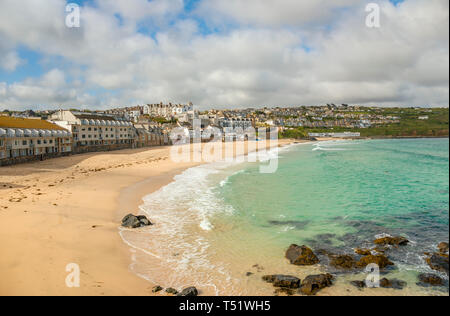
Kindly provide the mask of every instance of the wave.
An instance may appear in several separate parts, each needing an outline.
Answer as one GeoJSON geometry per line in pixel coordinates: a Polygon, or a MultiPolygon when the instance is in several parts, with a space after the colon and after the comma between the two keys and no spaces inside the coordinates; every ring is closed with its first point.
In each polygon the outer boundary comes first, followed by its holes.
{"type": "Polygon", "coordinates": [[[209,258],[209,243],[208,236],[215,228],[211,218],[218,213],[232,215],[234,210],[231,206],[226,204],[219,198],[214,190],[218,183],[210,178],[236,163],[226,162],[203,165],[188,169],[174,178],[174,182],[143,198],[144,204],[140,206],[141,211],[156,224],[147,229],[137,231],[121,230],[120,233],[124,242],[140,253],[133,255],[133,270],[137,275],[156,283],[179,288],[189,285],[196,285],[202,288],[210,288],[216,295],[220,295],[220,289],[229,288],[233,284],[217,284],[211,280],[211,274],[219,272],[223,275],[221,282],[232,283],[231,277],[227,272],[226,263],[219,262],[213,264],[209,258]],[[149,255],[154,260],[149,262],[149,255]],[[169,284],[164,284],[168,279],[170,280],[169,284]]]}

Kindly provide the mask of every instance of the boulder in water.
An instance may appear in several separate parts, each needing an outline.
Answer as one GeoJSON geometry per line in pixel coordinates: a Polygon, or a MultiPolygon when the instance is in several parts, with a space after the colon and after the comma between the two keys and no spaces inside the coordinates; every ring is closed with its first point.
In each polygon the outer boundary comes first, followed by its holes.
{"type": "Polygon", "coordinates": [[[348,255],[332,255],[330,256],[331,262],[330,260],[330,265],[336,268],[348,270],[352,269],[356,267],[356,262],[354,258],[352,256],[348,255]]]}
{"type": "Polygon", "coordinates": [[[309,248],[305,246],[299,246],[294,244],[289,247],[289,248],[286,253],[286,258],[289,259],[291,264],[303,266],[310,265],[314,265],[318,263],[319,263],[319,259],[317,257],[310,248],[309,248]]]}
{"type": "Polygon", "coordinates": [[[434,270],[446,273],[448,276],[449,272],[449,260],[448,255],[443,254],[439,253],[434,253],[428,258],[426,258],[426,261],[430,267],[434,270]]]}
{"type": "Polygon", "coordinates": [[[380,280],[380,287],[385,288],[390,288],[400,290],[407,286],[407,283],[404,281],[399,280],[395,279],[390,280],[385,278],[384,278],[380,280]]]}
{"type": "Polygon", "coordinates": [[[263,276],[263,280],[269,283],[272,283],[274,287],[279,287],[286,288],[295,289],[300,287],[301,281],[299,278],[293,276],[283,275],[265,275],[267,276],[263,276]]]}
{"type": "MultiPolygon", "coordinates": [[[[423,284],[431,285],[435,286],[439,286],[444,285],[444,283],[443,279],[436,275],[432,274],[423,274],[425,273],[418,275],[419,281],[423,284]]],[[[420,282],[419,285],[421,285],[420,282]]]]}
{"type": "Polygon", "coordinates": [[[357,266],[361,267],[365,267],[369,265],[370,264],[377,264],[381,270],[388,266],[395,265],[384,255],[378,254],[380,255],[370,255],[362,257],[357,263],[357,266]]]}
{"type": "Polygon", "coordinates": [[[377,239],[374,242],[375,244],[380,245],[387,246],[385,245],[396,246],[404,246],[408,244],[409,242],[410,241],[405,238],[400,236],[398,237],[385,237],[377,239]]]}
{"type": "Polygon", "coordinates": [[[311,295],[315,295],[321,290],[332,285],[333,276],[330,274],[323,274],[319,275],[311,275],[305,278],[302,282],[302,284],[300,288],[300,293],[311,296],[311,295]]]}

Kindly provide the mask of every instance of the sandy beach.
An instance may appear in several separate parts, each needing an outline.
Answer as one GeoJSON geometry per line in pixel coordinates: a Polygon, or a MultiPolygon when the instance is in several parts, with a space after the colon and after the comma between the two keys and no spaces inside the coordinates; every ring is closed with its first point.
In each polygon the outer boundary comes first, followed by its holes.
{"type": "MultiPolygon", "coordinates": [[[[98,153],[77,155],[34,163],[0,168],[0,279],[0,295],[152,295],[153,284],[138,277],[129,270],[131,259],[130,248],[121,240],[118,230],[122,217],[129,213],[137,213],[143,197],[170,183],[176,175],[188,168],[198,165],[199,162],[174,163],[170,158],[170,147],[158,147],[146,149],[125,150],[107,153],[98,153]],[[66,286],[66,266],[71,263],[79,264],[81,272],[81,283],[79,288],[70,288],[66,286]]],[[[292,140],[280,140],[278,145],[288,145],[292,140]]]]}

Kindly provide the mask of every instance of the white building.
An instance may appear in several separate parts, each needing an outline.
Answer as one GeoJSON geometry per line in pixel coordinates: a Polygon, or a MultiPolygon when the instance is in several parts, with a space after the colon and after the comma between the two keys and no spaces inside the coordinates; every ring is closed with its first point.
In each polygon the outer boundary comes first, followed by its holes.
{"type": "Polygon", "coordinates": [[[62,110],[57,112],[50,117],[51,121],[60,126],[67,129],[72,132],[73,136],[74,147],[99,146],[103,146],[108,149],[125,148],[133,146],[135,136],[135,132],[132,122],[110,115],[95,113],[91,113],[67,111],[62,110]]]}
{"type": "Polygon", "coordinates": [[[187,114],[194,112],[194,108],[192,103],[185,105],[168,103],[170,104],[165,104],[159,103],[161,104],[148,104],[143,106],[143,113],[152,117],[162,117],[167,119],[174,118],[183,117],[187,114]]]}

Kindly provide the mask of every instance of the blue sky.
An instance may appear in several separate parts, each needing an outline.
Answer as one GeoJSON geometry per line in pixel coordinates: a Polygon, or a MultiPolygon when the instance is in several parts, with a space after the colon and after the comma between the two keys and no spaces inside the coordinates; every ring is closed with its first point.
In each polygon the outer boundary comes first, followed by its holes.
{"type": "Polygon", "coordinates": [[[356,0],[314,1],[281,0],[276,2],[256,0],[131,0],[126,2],[118,0],[70,0],[81,6],[81,29],[70,29],[64,26],[66,0],[23,0],[22,6],[11,0],[3,0],[0,4],[0,52],[3,57],[0,63],[0,108],[29,108],[34,106],[55,108],[76,106],[90,108],[104,108],[156,102],[193,102],[201,107],[230,107],[292,105],[335,103],[365,104],[386,106],[413,105],[448,106],[448,73],[442,66],[448,64],[448,0],[389,0],[375,1],[381,8],[381,29],[368,29],[365,24],[367,1],[356,0]]]}

